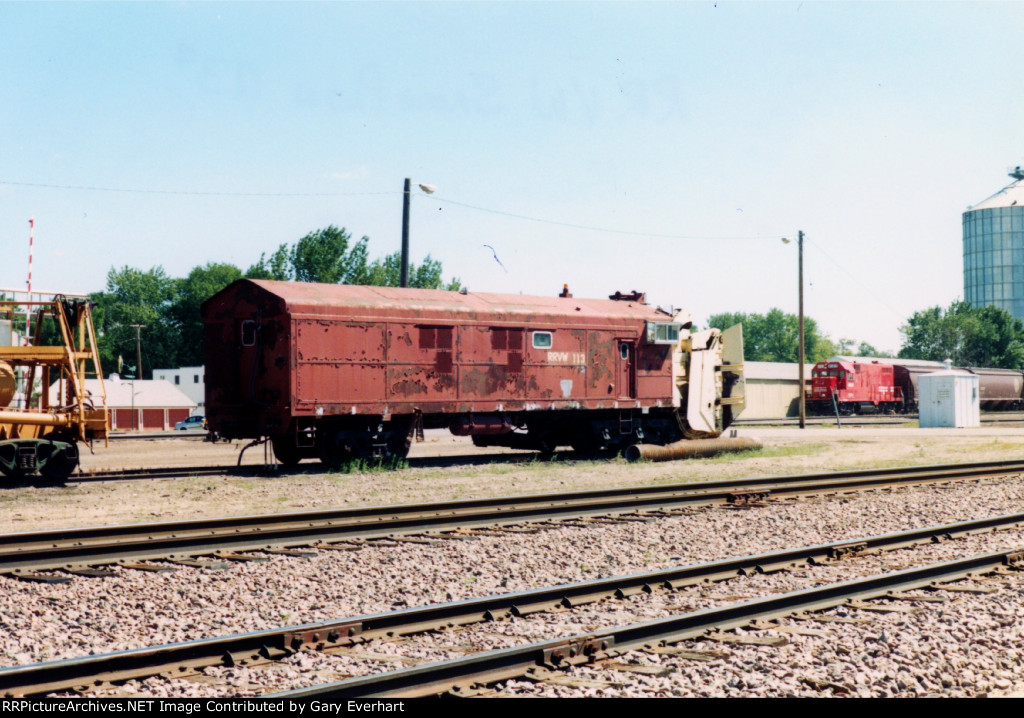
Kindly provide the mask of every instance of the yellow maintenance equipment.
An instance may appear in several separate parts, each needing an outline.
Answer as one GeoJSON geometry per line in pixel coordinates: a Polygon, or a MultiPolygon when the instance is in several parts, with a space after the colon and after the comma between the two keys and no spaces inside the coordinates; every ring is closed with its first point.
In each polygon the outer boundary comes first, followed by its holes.
{"type": "Polygon", "coordinates": [[[52,301],[0,301],[0,319],[10,326],[18,314],[35,313],[32,342],[21,341],[13,331],[8,332],[9,339],[0,345],[0,472],[14,480],[35,474],[50,482],[62,483],[78,465],[78,442],[106,441],[109,429],[109,419],[90,301],[57,295],[52,301]],[[22,388],[20,398],[11,407],[19,382],[22,388]],[[86,390],[86,379],[95,379],[92,392],[86,390]],[[50,388],[55,389],[56,401],[51,401],[50,388]]]}

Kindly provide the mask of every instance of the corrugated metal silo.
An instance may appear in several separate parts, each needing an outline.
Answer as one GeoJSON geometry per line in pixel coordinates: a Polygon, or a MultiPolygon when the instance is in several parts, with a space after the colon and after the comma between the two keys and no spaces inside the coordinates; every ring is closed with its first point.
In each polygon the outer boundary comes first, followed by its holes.
{"type": "Polygon", "coordinates": [[[1004,309],[1017,318],[1024,320],[1024,168],[1017,167],[1008,174],[1015,180],[992,196],[973,206],[963,213],[963,239],[964,299],[975,307],[993,305],[1004,309]]]}

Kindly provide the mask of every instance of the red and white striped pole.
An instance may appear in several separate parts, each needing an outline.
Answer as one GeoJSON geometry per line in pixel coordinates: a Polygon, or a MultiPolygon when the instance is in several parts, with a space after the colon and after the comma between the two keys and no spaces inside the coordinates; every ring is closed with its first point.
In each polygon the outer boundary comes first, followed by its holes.
{"type": "MultiPolygon", "coordinates": [[[[32,298],[31,290],[32,278],[32,259],[34,239],[34,217],[30,217],[29,222],[30,230],[28,264],[28,277],[27,281],[28,301],[31,302],[32,298]]],[[[26,306],[26,329],[25,344],[28,345],[30,343],[31,305],[26,306]]]]}

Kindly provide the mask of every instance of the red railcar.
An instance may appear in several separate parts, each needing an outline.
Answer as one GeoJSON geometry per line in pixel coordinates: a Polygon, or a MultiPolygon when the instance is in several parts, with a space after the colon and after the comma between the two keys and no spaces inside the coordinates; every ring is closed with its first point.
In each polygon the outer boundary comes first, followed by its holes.
{"type": "Polygon", "coordinates": [[[812,370],[811,387],[804,396],[808,412],[819,414],[830,414],[837,410],[842,414],[903,412],[905,399],[902,389],[895,382],[893,365],[875,361],[867,362],[827,361],[816,364],[812,370]]]}
{"type": "Polygon", "coordinates": [[[732,417],[729,397],[740,376],[739,360],[723,377],[719,330],[680,337],[680,330],[689,325],[645,304],[641,294],[618,295],[608,300],[525,296],[251,280],[238,280],[203,304],[206,351],[206,410],[210,428],[226,438],[271,438],[278,459],[288,464],[313,455],[332,465],[357,456],[404,456],[416,429],[446,427],[456,434],[473,436],[475,443],[547,450],[565,444],[584,451],[616,447],[639,440],[665,444],[691,434],[718,435],[732,417]],[[705,390],[680,396],[680,388],[699,378],[705,390]],[[676,362],[685,343],[689,360],[676,362]]]}
{"type": "MultiPolygon", "coordinates": [[[[843,357],[836,357],[831,360],[816,364],[812,373],[812,387],[804,394],[809,412],[821,414],[832,414],[838,406],[839,413],[916,412],[918,408],[918,381],[920,376],[945,369],[945,364],[933,361],[889,358],[861,360],[843,357]]],[[[970,367],[962,370],[979,376],[980,408],[987,411],[1016,410],[1024,407],[1024,372],[1014,370],[970,367]]]]}

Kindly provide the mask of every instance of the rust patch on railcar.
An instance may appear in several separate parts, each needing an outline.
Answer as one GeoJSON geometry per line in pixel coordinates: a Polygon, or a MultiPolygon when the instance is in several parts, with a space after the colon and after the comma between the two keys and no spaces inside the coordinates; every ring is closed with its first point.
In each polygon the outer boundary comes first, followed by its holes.
{"type": "Polygon", "coordinates": [[[388,383],[391,396],[396,397],[409,397],[428,393],[428,386],[424,380],[422,367],[407,367],[399,368],[391,367],[389,371],[389,379],[388,383]]]}
{"type": "Polygon", "coordinates": [[[520,372],[512,372],[508,367],[499,365],[492,365],[485,368],[478,367],[466,368],[462,371],[460,382],[460,395],[467,396],[478,396],[488,398],[503,398],[521,395],[525,384],[520,361],[520,372]]]}
{"type": "Polygon", "coordinates": [[[426,394],[428,390],[427,386],[422,382],[414,380],[402,380],[391,385],[390,389],[392,396],[403,397],[408,397],[420,394],[426,394]]]}
{"type": "Polygon", "coordinates": [[[615,372],[610,364],[614,360],[617,347],[614,335],[605,332],[591,331],[589,335],[587,373],[587,386],[604,394],[603,384],[614,382],[615,372]]]}

